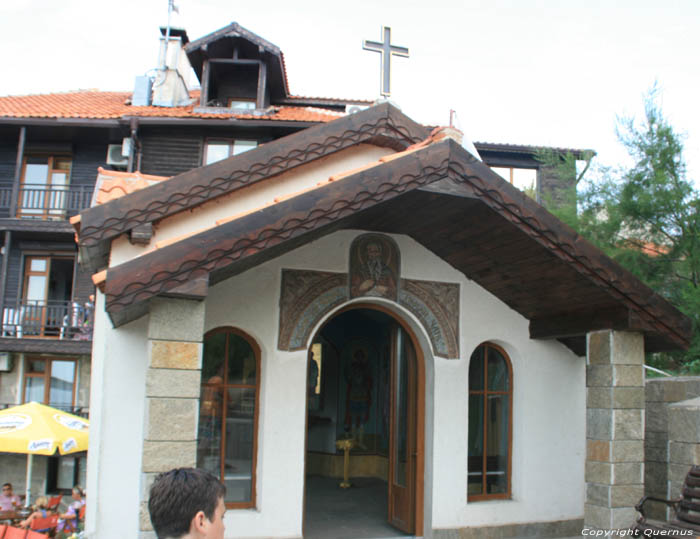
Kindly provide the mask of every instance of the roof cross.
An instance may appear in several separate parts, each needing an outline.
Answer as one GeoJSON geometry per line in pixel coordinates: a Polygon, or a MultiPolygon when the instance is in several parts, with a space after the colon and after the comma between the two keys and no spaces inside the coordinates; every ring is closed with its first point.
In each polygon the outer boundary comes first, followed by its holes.
{"type": "Polygon", "coordinates": [[[362,49],[381,53],[380,88],[380,93],[382,96],[389,97],[391,93],[390,88],[390,69],[391,65],[390,60],[392,55],[404,57],[409,57],[409,48],[391,45],[391,31],[390,27],[383,26],[383,42],[379,42],[364,40],[362,49]]]}

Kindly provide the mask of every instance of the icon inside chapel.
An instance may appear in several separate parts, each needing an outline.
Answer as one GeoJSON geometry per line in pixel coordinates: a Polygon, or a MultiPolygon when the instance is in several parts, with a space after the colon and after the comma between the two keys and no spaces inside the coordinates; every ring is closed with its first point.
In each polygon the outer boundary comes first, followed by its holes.
{"type": "Polygon", "coordinates": [[[378,234],[365,234],[356,238],[353,242],[350,249],[350,297],[368,296],[381,297],[396,300],[400,265],[400,257],[398,248],[393,240],[386,236],[378,234]]]}

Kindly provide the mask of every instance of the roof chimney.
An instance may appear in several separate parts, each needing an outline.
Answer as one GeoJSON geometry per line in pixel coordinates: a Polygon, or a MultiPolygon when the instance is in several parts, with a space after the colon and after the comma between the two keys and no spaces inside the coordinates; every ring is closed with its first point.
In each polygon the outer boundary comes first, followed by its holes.
{"type": "Polygon", "coordinates": [[[161,27],[159,58],[156,77],[153,87],[153,105],[167,107],[185,106],[191,102],[188,89],[187,81],[191,68],[188,58],[183,49],[189,41],[186,31],[182,29],[161,27]]]}

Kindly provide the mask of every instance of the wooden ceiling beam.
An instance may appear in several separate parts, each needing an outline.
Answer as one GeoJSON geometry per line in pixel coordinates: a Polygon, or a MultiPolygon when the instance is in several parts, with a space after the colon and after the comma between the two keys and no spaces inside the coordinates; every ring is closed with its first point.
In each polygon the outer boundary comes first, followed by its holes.
{"type": "Polygon", "coordinates": [[[632,314],[628,308],[614,308],[606,310],[583,311],[566,313],[546,318],[537,318],[530,320],[529,326],[530,338],[535,339],[561,339],[579,336],[584,336],[590,331],[610,329],[619,330],[629,330],[642,331],[652,329],[644,324],[639,317],[632,314]]]}

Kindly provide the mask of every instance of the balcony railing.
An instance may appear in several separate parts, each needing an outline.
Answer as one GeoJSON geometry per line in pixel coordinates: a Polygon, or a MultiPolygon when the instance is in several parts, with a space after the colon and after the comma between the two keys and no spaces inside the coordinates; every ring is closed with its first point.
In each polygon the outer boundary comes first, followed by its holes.
{"type": "Polygon", "coordinates": [[[92,340],[93,317],[94,311],[92,304],[83,305],[77,302],[53,301],[38,301],[26,300],[19,302],[5,304],[3,310],[2,337],[27,338],[41,338],[83,340],[92,340]]]}
{"type": "Polygon", "coordinates": [[[48,186],[41,184],[22,184],[18,190],[16,209],[16,215],[10,215],[12,204],[12,183],[2,182],[0,186],[0,217],[13,217],[48,220],[64,220],[89,207],[93,193],[94,187],[81,185],[75,186],[48,186]]]}

